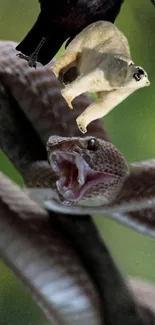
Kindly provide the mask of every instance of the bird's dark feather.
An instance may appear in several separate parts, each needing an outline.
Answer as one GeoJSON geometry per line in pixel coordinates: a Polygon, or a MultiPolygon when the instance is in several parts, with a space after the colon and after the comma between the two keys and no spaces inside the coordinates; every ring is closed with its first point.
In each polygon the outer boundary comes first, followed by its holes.
{"type": "Polygon", "coordinates": [[[44,65],[48,63],[55,55],[65,40],[69,38],[69,42],[77,34],[87,26],[92,23],[99,20],[105,20],[109,21],[114,22],[120,10],[122,4],[124,0],[59,0],[55,1],[49,0],[39,0],[41,9],[41,11],[37,20],[32,28],[22,41],[16,48],[19,51],[23,54],[29,57],[32,55],[32,58],[40,62],[44,65]],[[36,51],[39,44],[43,38],[47,38],[46,39],[45,43],[36,51]]]}

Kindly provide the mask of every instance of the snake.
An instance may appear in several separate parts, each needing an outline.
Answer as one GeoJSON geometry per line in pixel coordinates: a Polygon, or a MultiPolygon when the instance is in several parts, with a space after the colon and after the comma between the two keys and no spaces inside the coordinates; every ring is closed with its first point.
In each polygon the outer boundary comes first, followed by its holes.
{"type": "MultiPolygon", "coordinates": [[[[40,188],[44,187],[48,192],[48,200],[43,200],[49,202],[53,195],[57,195],[57,202],[63,203],[54,208],[67,213],[75,212],[84,214],[97,213],[104,214],[124,223],[130,227],[142,232],[147,233],[151,236],[154,236],[155,219],[154,210],[155,202],[154,198],[155,164],[155,159],[128,164],[123,156],[119,151],[110,141],[101,120],[94,121],[88,128],[87,137],[82,136],[76,125],[76,118],[91,101],[90,97],[83,95],[74,100],[75,111],[70,112],[65,101],[61,95],[61,87],[51,70],[51,63],[44,69],[40,64],[36,70],[29,68],[24,60],[17,60],[14,49],[16,42],[0,42],[1,63],[0,72],[0,79],[2,84],[19,104],[24,115],[31,124],[41,139],[44,158],[35,157],[33,163],[20,155],[20,162],[18,158],[17,168],[22,173],[26,186],[30,188],[40,188]],[[49,165],[47,162],[48,157],[49,165]]],[[[12,148],[7,154],[12,161],[14,152],[12,148]]]]}
{"type": "MultiPolygon", "coordinates": [[[[110,141],[101,121],[95,121],[88,127],[88,137],[81,137],[75,123],[75,116],[92,101],[87,95],[83,95],[75,100],[75,114],[66,109],[66,104],[60,93],[61,86],[52,73],[50,66],[44,67],[40,65],[34,70],[28,67],[26,62],[17,59],[14,42],[0,41],[0,90],[1,94],[0,115],[0,146],[21,173],[27,187],[48,188],[56,194],[63,206],[74,210],[74,204],[79,200],[81,204],[89,205],[96,200],[98,205],[109,205],[123,202],[135,196],[139,197],[142,193],[136,191],[136,184],[142,184],[144,194],[145,192],[144,184],[148,194],[153,195],[153,185],[148,192],[147,176],[143,181],[142,175],[150,175],[149,163],[140,162],[129,168],[124,158],[110,141]],[[66,198],[63,191],[63,184],[60,192],[59,187],[64,177],[70,177],[69,185],[72,191],[72,195],[66,198]],[[78,193],[73,192],[75,183],[79,184],[78,193]],[[80,186],[82,181],[87,188],[82,191],[82,196],[80,186]],[[131,183],[134,175],[135,183],[135,194],[131,183]],[[71,177],[67,171],[71,170],[71,177]]],[[[17,274],[26,285],[42,308],[47,318],[54,324],[120,324],[122,318],[128,324],[152,324],[154,320],[154,306],[153,299],[147,303],[147,287],[150,295],[154,297],[155,288],[149,285],[131,281],[130,287],[139,303],[135,302],[132,294],[114,263],[108,250],[103,244],[100,237],[89,216],[85,214],[76,218],[73,212],[71,216],[45,210],[14,185],[1,174],[0,179],[0,206],[1,210],[0,227],[0,249],[2,257],[17,274]],[[114,291],[120,297],[126,298],[120,303],[115,296],[114,291]],[[85,254],[85,246],[88,242],[90,251],[85,254]],[[69,236],[72,240],[73,247],[70,247],[69,236]],[[119,291],[114,289],[117,282],[119,291]],[[74,235],[71,234],[71,230],[74,226],[74,235]],[[132,320],[128,316],[131,311],[132,320]],[[110,285],[114,290],[109,290],[110,285]],[[140,311],[136,306],[141,306],[140,311]],[[145,297],[141,293],[145,291],[145,297]],[[115,306],[112,312],[111,306],[115,306]]],[[[152,173],[154,169],[151,161],[152,173]]],[[[150,223],[144,220],[145,225],[150,223]]]]}

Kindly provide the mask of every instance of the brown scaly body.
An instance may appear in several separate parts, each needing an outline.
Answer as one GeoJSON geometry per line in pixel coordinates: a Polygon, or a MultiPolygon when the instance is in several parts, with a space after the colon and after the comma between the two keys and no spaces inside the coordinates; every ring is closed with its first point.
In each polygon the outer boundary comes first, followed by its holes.
{"type": "MultiPolygon", "coordinates": [[[[76,252],[80,252],[80,259],[91,278],[99,294],[100,300],[102,304],[105,324],[117,325],[122,324],[135,325],[143,324],[147,325],[154,324],[154,311],[153,313],[154,300],[150,301],[149,309],[145,301],[140,299],[139,293],[144,292],[147,300],[147,295],[145,289],[146,287],[141,284],[138,291],[138,282],[135,290],[136,296],[141,305],[136,303],[114,263],[106,247],[103,243],[89,216],[82,216],[82,219],[72,215],[71,217],[59,214],[57,214],[53,221],[59,221],[59,231],[64,230],[76,252]],[[81,236],[84,236],[85,240],[81,242],[81,236]]],[[[22,173],[25,169],[24,168],[39,159],[45,160],[44,150],[39,151],[41,147],[41,141],[38,148],[36,146],[38,139],[32,137],[30,144],[25,133],[25,139],[22,130],[23,126],[17,122],[21,109],[27,111],[27,117],[31,116],[31,122],[36,115],[32,115],[33,109],[37,110],[37,106],[35,106],[39,94],[39,99],[43,106],[47,103],[41,89],[45,87],[47,81],[46,76],[47,70],[42,70],[40,81],[35,79],[35,74],[28,78],[27,72],[27,68],[21,69],[19,75],[18,64],[13,59],[13,53],[9,48],[9,53],[4,51],[7,44],[3,41],[3,53],[5,53],[5,57],[1,56],[3,59],[3,69],[5,58],[11,58],[9,61],[10,67],[6,64],[6,68],[2,71],[1,78],[1,112],[0,117],[2,122],[5,121],[5,125],[2,124],[0,131],[1,146],[5,145],[5,151],[13,162],[17,164],[22,173]],[[29,91],[29,99],[27,96],[22,102],[22,93],[20,87],[20,78],[25,80],[25,89],[29,91]],[[18,131],[17,126],[21,132],[21,137],[17,138],[18,131]],[[17,80],[20,92],[17,92],[16,84],[17,80]],[[39,82],[40,88],[35,88],[36,82],[39,82]],[[5,111],[11,115],[9,116],[2,115],[5,111]],[[19,150],[22,146],[24,153],[19,150]],[[17,76],[12,79],[12,74],[17,76]],[[29,105],[25,102],[27,98],[29,105]],[[12,109],[16,110],[11,113],[12,109]],[[10,80],[8,74],[10,72],[10,80]],[[10,150],[12,142],[12,150],[10,150]],[[33,77],[32,84],[30,83],[33,77]],[[14,120],[15,125],[12,124],[14,120]]],[[[29,226],[25,224],[26,228],[21,226],[23,217],[28,213],[26,204],[24,200],[29,200],[19,193],[19,201],[17,191],[13,186],[11,189],[11,184],[2,177],[0,179],[0,207],[4,214],[4,219],[0,217],[0,221],[1,226],[5,220],[5,228],[2,226],[2,233],[10,234],[12,239],[14,238],[14,230],[17,238],[21,232],[20,242],[27,237],[27,230],[31,233],[31,239],[34,235],[34,241],[26,240],[29,246],[30,258],[30,265],[32,256],[31,247],[37,252],[40,247],[38,243],[38,239],[41,233],[45,246],[49,252],[46,240],[52,234],[49,221],[46,225],[43,222],[37,229],[32,214],[29,226]],[[16,218],[17,222],[11,222],[12,228],[8,223],[10,219],[16,218]],[[11,215],[12,207],[15,214],[11,215]],[[5,201],[2,207],[2,202],[5,196],[5,201]],[[8,183],[5,188],[4,182],[8,183]],[[14,194],[16,199],[14,202],[14,194]],[[18,203],[20,207],[18,210],[18,203]]],[[[0,241],[3,258],[8,260],[13,268],[12,261],[15,261],[15,270],[18,274],[22,273],[27,269],[22,270],[21,268],[24,263],[24,257],[22,266],[19,262],[18,264],[14,254],[19,251],[9,250],[5,244],[4,237],[0,235],[0,241]]],[[[43,135],[46,128],[45,119],[48,123],[48,115],[43,117],[44,128],[41,128],[41,119],[35,123],[35,127],[42,142],[44,142],[43,135]]],[[[43,186],[48,181],[49,175],[49,167],[44,161],[44,169],[42,163],[42,169],[44,176],[41,181],[43,186]]],[[[48,277],[45,279],[44,275],[40,273],[38,264],[37,270],[43,281],[42,288],[47,284],[48,277]]],[[[36,283],[35,278],[29,278],[34,290],[33,294],[36,295],[36,283]]],[[[73,322],[74,315],[70,311],[67,315],[68,319],[66,323],[73,322]]],[[[57,317],[56,323],[59,325],[61,310],[56,309],[55,314],[57,317]]],[[[89,313],[87,317],[95,315],[99,307],[93,309],[94,304],[90,310],[93,314],[89,313]]],[[[40,294],[39,298],[44,298],[47,291],[42,292],[41,288],[39,288],[40,294]]],[[[153,298],[154,292],[153,287],[148,287],[149,293],[153,298]]],[[[48,259],[44,250],[43,260],[45,264],[48,259]]],[[[54,313],[50,302],[49,309],[53,318],[54,313]]],[[[36,172],[35,177],[39,176],[40,164],[36,172]]],[[[104,147],[109,147],[109,143],[104,141],[104,147]]],[[[91,141],[91,149],[94,145],[94,141],[91,141]]],[[[123,159],[118,153],[119,161],[123,159]]],[[[52,299],[52,291],[48,297],[52,299]]],[[[53,97],[55,94],[55,88],[53,88],[53,97]]],[[[85,321],[85,323],[89,323],[88,317],[85,321]]],[[[97,317],[95,323],[99,321],[99,317],[97,317]]],[[[43,213],[42,216],[46,218],[46,214],[43,213]]],[[[61,254],[59,254],[59,262],[61,259],[61,254]]],[[[76,141],[82,141],[78,137],[76,141]]],[[[63,142],[67,143],[65,137],[63,142]]],[[[32,170],[31,171],[31,177],[33,177],[32,170]]],[[[53,245],[57,244],[53,240],[53,245]]],[[[61,263],[62,271],[64,269],[61,263]]],[[[50,104],[49,110],[52,108],[50,104]]],[[[24,245],[24,253],[25,251],[25,243],[24,245]]],[[[58,259],[56,265],[59,264],[58,259]]],[[[118,163],[116,158],[115,163],[118,163]]]]}
{"type": "MultiPolygon", "coordinates": [[[[79,150],[83,150],[86,143],[85,137],[79,137],[80,133],[75,123],[75,118],[91,101],[87,95],[80,96],[75,102],[75,109],[73,113],[66,109],[67,106],[60,93],[61,87],[49,67],[38,66],[37,70],[33,70],[28,67],[25,61],[17,59],[14,48],[15,43],[2,41],[0,45],[1,59],[0,78],[2,85],[8,89],[11,94],[19,104],[21,109],[27,117],[39,135],[44,146],[50,135],[56,135],[59,140],[59,144],[63,139],[66,147],[71,143],[74,143],[73,136],[78,138],[76,140],[79,146],[79,150]]],[[[113,175],[118,177],[117,187],[109,186],[108,198],[110,198],[110,207],[113,209],[113,218],[136,228],[141,231],[149,231],[154,233],[154,222],[155,224],[154,210],[146,209],[148,201],[154,196],[154,175],[155,165],[154,160],[132,164],[128,171],[126,163],[124,159],[117,150],[117,149],[111,146],[115,150],[111,153],[115,153],[108,168],[109,172],[113,166],[113,175]],[[144,199],[143,210],[138,202],[144,199]],[[128,205],[127,209],[122,207],[122,204],[128,205]],[[118,211],[118,215],[114,213],[118,211]],[[134,212],[135,208],[136,214],[134,212]]],[[[26,172],[22,170],[27,185],[30,186],[43,187],[42,180],[44,178],[44,186],[48,188],[55,187],[57,176],[53,179],[53,174],[51,168],[47,164],[46,179],[45,183],[45,175],[40,173],[40,165],[38,170],[35,165],[31,174],[32,167],[26,168],[26,172]]],[[[103,146],[106,156],[106,147],[110,148],[110,143],[107,142],[108,138],[101,121],[97,120],[88,127],[88,136],[92,137],[98,141],[98,138],[103,140],[103,146]]],[[[104,182],[96,186],[90,188],[89,194],[88,190],[82,200],[88,199],[87,204],[91,204],[91,198],[94,205],[101,204],[101,199],[95,204],[95,200],[98,196],[103,198],[103,202],[105,202],[104,197],[105,190],[108,191],[108,186],[104,182]]],[[[104,170],[104,158],[98,149],[96,153],[90,150],[85,152],[86,156],[84,160],[89,163],[90,161],[90,167],[97,171],[104,170]],[[100,159],[92,160],[92,158],[99,157],[100,154],[100,159]]],[[[103,213],[109,216],[109,212],[104,208],[108,206],[106,201],[106,206],[99,208],[75,208],[75,210],[84,213],[103,213]]],[[[52,142],[50,148],[55,151],[54,138],[52,138],[52,142]]],[[[9,153],[11,159],[13,155],[13,148],[9,153]]],[[[38,155],[36,160],[41,160],[38,155]]],[[[64,200],[62,195],[60,199],[64,200]]],[[[64,206],[59,208],[65,209],[64,206]]],[[[46,152],[44,156],[46,160],[46,152]]]]}

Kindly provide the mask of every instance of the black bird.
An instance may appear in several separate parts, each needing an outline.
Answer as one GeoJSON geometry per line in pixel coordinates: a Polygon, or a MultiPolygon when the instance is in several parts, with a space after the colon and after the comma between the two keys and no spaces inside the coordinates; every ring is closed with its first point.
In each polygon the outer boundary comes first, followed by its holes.
{"type": "Polygon", "coordinates": [[[111,22],[114,22],[120,10],[122,4],[124,0],[52,0],[39,0],[41,9],[39,16],[37,20],[32,28],[22,41],[16,48],[16,49],[22,53],[18,56],[27,60],[30,66],[35,67],[37,61],[44,65],[48,63],[55,55],[65,40],[69,38],[68,43],[82,30],[88,25],[96,21],[101,20],[107,20],[111,22]]]}
{"type": "MultiPolygon", "coordinates": [[[[41,10],[37,20],[30,31],[16,48],[17,50],[21,52],[18,56],[27,60],[30,66],[36,67],[36,60],[44,65],[45,65],[53,58],[65,40],[69,39],[66,45],[82,30],[91,23],[101,20],[106,20],[113,23],[117,16],[124,1],[124,0],[51,0],[39,0],[41,10]]],[[[155,4],[155,0],[150,1],[155,4]]]]}

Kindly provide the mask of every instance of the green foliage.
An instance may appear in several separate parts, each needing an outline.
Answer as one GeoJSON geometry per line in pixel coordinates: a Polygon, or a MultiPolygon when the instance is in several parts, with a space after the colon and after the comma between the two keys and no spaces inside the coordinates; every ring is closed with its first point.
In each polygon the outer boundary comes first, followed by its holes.
{"type": "MultiPolygon", "coordinates": [[[[111,112],[104,119],[106,127],[114,144],[119,148],[129,162],[147,159],[155,157],[154,123],[155,119],[155,112],[154,108],[155,102],[155,66],[154,62],[155,36],[155,29],[154,25],[155,15],[155,9],[149,0],[131,0],[125,2],[118,20],[117,25],[124,33],[128,37],[131,48],[132,58],[139,65],[143,66],[148,73],[151,83],[150,87],[139,90],[111,112]]],[[[110,246],[114,256],[121,265],[122,269],[129,274],[151,280],[155,281],[155,241],[144,236],[138,234],[106,218],[98,216],[94,218],[103,233],[106,240],[110,246]]],[[[30,296],[10,271],[9,271],[2,265],[0,269],[0,306],[2,307],[0,313],[0,320],[1,324],[10,325],[22,324],[23,325],[43,325],[47,324],[38,309],[32,301],[30,296]]],[[[32,25],[37,16],[39,9],[38,2],[30,0],[5,0],[7,1],[0,0],[0,39],[8,39],[16,41],[20,41],[32,25]]],[[[0,154],[0,169],[2,170],[17,183],[21,184],[21,179],[19,175],[3,154],[0,154]]]]}

